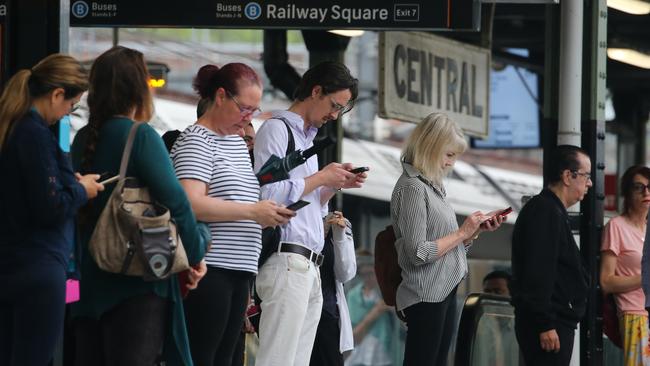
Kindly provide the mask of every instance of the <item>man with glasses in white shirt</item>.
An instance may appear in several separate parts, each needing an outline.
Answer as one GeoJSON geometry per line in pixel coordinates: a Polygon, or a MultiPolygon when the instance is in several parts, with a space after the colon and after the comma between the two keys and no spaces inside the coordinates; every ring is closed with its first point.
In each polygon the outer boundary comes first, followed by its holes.
{"type": "MultiPolygon", "coordinates": [[[[340,188],[360,188],[365,181],[366,173],[354,174],[349,171],[355,167],[351,164],[331,163],[319,171],[317,157],[313,156],[304,163],[291,171],[289,179],[265,185],[261,189],[262,199],[268,199],[287,205],[300,200],[311,203],[300,210],[288,224],[281,227],[281,236],[278,248],[261,267],[256,282],[256,288],[261,300],[262,311],[259,328],[260,344],[256,359],[256,366],[308,366],[322,307],[322,299],[319,267],[323,259],[321,253],[324,244],[323,217],[328,213],[328,202],[340,188]]],[[[343,64],[336,62],[324,62],[315,66],[306,72],[294,94],[295,100],[288,110],[275,112],[271,118],[264,122],[257,133],[254,152],[256,174],[272,155],[285,157],[291,134],[296,148],[304,151],[311,146],[319,128],[330,121],[334,121],[351,109],[358,92],[358,82],[343,64]]]]}

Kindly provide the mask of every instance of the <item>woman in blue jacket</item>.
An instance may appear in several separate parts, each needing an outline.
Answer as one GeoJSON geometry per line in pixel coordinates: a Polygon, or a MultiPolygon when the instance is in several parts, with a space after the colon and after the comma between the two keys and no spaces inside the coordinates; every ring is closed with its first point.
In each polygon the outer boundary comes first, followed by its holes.
{"type": "Polygon", "coordinates": [[[57,140],[49,127],[73,110],[88,85],[87,75],[77,60],[69,56],[54,54],[42,60],[31,69],[21,70],[9,80],[0,98],[0,207],[0,282],[2,286],[0,293],[0,365],[43,366],[51,360],[55,345],[62,331],[65,301],[66,269],[71,250],[74,216],[79,208],[104,187],[96,181],[100,175],[92,174],[83,176],[74,173],[67,157],[59,147],[57,140]]]}

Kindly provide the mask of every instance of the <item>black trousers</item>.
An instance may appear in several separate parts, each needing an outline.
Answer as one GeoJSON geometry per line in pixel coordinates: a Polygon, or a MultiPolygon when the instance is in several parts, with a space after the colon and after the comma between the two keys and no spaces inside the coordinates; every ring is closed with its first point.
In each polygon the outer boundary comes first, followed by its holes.
{"type": "Polygon", "coordinates": [[[66,277],[64,265],[54,259],[49,260],[44,259],[26,265],[19,270],[8,273],[4,272],[0,273],[0,282],[2,286],[0,293],[0,365],[15,366],[39,366],[46,365],[52,358],[56,344],[62,334],[65,304],[65,285],[66,277]]]}
{"type": "Polygon", "coordinates": [[[408,307],[404,311],[406,317],[407,329],[404,360],[403,366],[445,366],[447,360],[452,337],[456,323],[456,287],[442,302],[436,303],[421,302],[408,307]]]}
{"type": "Polygon", "coordinates": [[[339,318],[333,316],[327,312],[323,311],[319,322],[310,361],[310,366],[344,366],[343,356],[340,352],[340,329],[339,318]]]}
{"type": "Polygon", "coordinates": [[[231,365],[234,352],[243,324],[243,319],[247,305],[250,284],[253,274],[248,272],[230,270],[213,267],[208,267],[207,273],[199,284],[198,288],[190,292],[184,303],[185,314],[192,358],[195,365],[206,366],[212,365],[217,366],[231,365]]]}
{"type": "Polygon", "coordinates": [[[557,324],[556,328],[560,341],[560,351],[557,353],[544,351],[541,347],[539,335],[532,322],[522,317],[515,317],[515,331],[517,340],[525,362],[526,366],[569,366],[573,349],[575,330],[572,328],[561,324],[557,324]]]}
{"type": "Polygon", "coordinates": [[[87,318],[78,318],[74,320],[75,336],[76,342],[75,349],[76,355],[74,363],[78,366],[96,365],[113,366],[153,366],[161,353],[167,329],[167,320],[169,316],[169,300],[153,294],[135,296],[117,305],[101,316],[100,320],[87,318]]]}

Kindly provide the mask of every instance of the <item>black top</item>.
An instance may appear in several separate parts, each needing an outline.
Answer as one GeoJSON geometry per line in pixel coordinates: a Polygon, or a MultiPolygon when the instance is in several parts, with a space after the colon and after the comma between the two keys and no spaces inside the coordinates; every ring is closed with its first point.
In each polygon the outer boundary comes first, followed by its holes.
{"type": "Polygon", "coordinates": [[[330,314],[333,317],[338,318],[339,314],[338,311],[336,293],[336,286],[334,268],[334,251],[332,239],[332,230],[330,229],[325,240],[323,249],[321,253],[324,257],[323,263],[320,268],[321,284],[323,300],[323,310],[330,314]]]}
{"type": "Polygon", "coordinates": [[[513,275],[511,286],[512,304],[515,308],[515,317],[523,317],[534,324],[538,333],[556,328],[557,322],[574,328],[584,314],[588,284],[588,276],[583,267],[579,250],[572,235],[566,209],[558,197],[551,190],[545,189],[530,200],[521,211],[515,224],[512,242],[512,263],[513,275]]]}

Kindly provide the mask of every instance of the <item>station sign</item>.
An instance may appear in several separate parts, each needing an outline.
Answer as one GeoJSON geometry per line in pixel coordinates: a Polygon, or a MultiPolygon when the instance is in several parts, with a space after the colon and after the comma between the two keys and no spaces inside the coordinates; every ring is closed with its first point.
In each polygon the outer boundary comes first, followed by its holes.
{"type": "Polygon", "coordinates": [[[341,0],[296,0],[292,1],[272,0],[182,0],[70,0],[70,25],[74,27],[180,27],[268,29],[274,28],[291,29],[353,29],[378,30],[478,30],[480,22],[480,0],[356,0],[352,2],[341,0]]]}
{"type": "Polygon", "coordinates": [[[384,118],[392,118],[417,123],[433,112],[443,112],[459,124],[468,135],[476,137],[486,137],[488,133],[489,110],[490,50],[428,34],[416,32],[385,32],[380,34],[379,43],[379,80],[379,115],[384,118]]]}

